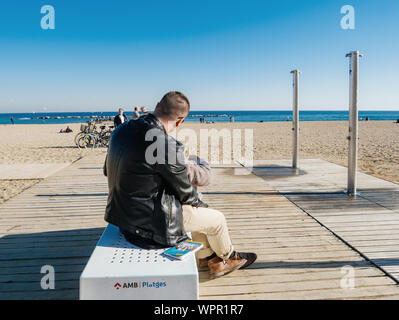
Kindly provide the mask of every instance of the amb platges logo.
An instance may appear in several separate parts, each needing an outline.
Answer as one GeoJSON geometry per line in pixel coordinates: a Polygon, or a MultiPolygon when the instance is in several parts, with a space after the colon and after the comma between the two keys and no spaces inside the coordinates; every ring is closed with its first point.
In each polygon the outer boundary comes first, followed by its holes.
{"type": "Polygon", "coordinates": [[[161,282],[159,281],[152,281],[154,282],[146,281],[143,281],[139,282],[126,282],[120,283],[118,282],[114,284],[114,288],[117,290],[123,289],[140,288],[153,288],[157,289],[159,288],[166,287],[167,285],[166,281],[161,282]]]}

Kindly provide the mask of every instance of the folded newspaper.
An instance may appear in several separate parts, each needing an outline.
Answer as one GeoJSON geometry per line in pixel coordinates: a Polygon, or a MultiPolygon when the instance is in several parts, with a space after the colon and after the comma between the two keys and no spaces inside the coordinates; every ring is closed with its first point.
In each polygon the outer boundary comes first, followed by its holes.
{"type": "Polygon", "coordinates": [[[183,259],[192,253],[194,253],[199,250],[203,247],[203,243],[190,240],[186,240],[168,249],[161,254],[165,255],[167,257],[174,259],[181,260],[183,259]]]}

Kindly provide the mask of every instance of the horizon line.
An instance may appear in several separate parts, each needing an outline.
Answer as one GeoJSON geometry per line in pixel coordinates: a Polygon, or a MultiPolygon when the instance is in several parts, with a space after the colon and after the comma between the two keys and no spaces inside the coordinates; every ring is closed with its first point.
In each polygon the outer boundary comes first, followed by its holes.
{"type": "MultiPolygon", "coordinates": [[[[19,112],[0,112],[0,114],[25,114],[46,113],[106,113],[117,112],[117,110],[97,111],[49,111],[41,111],[19,112]]],[[[254,109],[233,109],[227,110],[189,110],[196,112],[218,112],[241,111],[256,111],[276,112],[283,111],[294,111],[291,109],[278,109],[274,110],[254,109]]],[[[349,107],[348,109],[330,110],[322,110],[318,109],[310,110],[300,110],[298,111],[311,112],[309,111],[316,112],[334,112],[349,111],[349,107]]],[[[368,109],[364,110],[359,108],[358,111],[383,112],[399,112],[399,108],[395,110],[389,110],[383,109],[385,110],[368,109]]],[[[133,110],[128,110],[124,109],[125,112],[133,112],[133,110]]],[[[153,110],[149,110],[149,112],[153,112],[153,110]]]]}

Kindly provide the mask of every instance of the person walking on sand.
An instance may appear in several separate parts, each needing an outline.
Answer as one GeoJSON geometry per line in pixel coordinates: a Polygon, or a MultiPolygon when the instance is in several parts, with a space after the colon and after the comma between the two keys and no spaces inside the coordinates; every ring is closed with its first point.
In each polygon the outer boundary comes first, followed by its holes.
{"type": "Polygon", "coordinates": [[[115,128],[122,124],[128,120],[124,112],[123,108],[119,108],[118,112],[120,113],[118,115],[114,117],[114,126],[115,128]]]}
{"type": "Polygon", "coordinates": [[[208,268],[210,275],[214,277],[222,276],[240,268],[245,268],[254,262],[258,256],[254,253],[235,252],[229,233],[225,217],[220,211],[210,209],[201,199],[196,189],[189,180],[187,167],[184,160],[184,146],[169,134],[182,124],[190,109],[189,99],[180,92],[173,91],[166,94],[157,105],[153,113],[117,128],[112,135],[104,168],[104,173],[108,179],[109,194],[104,218],[107,222],[117,226],[129,242],[146,249],[164,248],[174,246],[188,238],[186,232],[192,232],[193,240],[203,242],[205,248],[201,252],[199,264],[208,268]]]}

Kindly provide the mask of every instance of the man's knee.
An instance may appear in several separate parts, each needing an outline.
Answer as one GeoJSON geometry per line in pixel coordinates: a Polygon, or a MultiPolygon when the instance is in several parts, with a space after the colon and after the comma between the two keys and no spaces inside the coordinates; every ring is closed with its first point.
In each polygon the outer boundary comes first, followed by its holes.
{"type": "Polygon", "coordinates": [[[207,222],[207,233],[210,234],[216,234],[220,232],[226,225],[226,221],[225,217],[223,213],[217,210],[210,209],[208,210],[212,210],[210,217],[207,222]]]}

